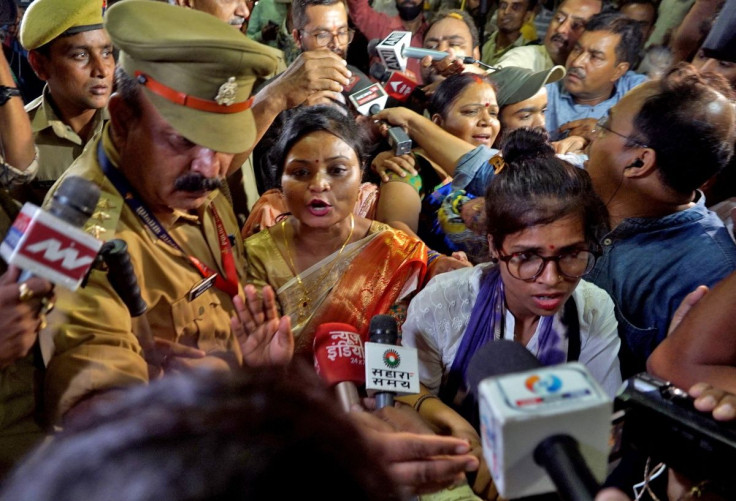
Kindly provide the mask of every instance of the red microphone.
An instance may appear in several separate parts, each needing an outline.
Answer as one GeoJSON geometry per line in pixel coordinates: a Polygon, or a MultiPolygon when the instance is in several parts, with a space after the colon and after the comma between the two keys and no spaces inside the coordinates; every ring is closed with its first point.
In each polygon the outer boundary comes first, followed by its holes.
{"type": "Polygon", "coordinates": [[[94,212],[100,195],[100,189],[91,182],[81,177],[69,176],[62,183],[54,195],[48,212],[28,202],[24,205],[0,246],[0,254],[7,263],[15,265],[24,270],[18,282],[26,281],[33,274],[75,291],[81,283],[94,262],[102,243],[81,229],[84,224],[94,212]]]}
{"type": "Polygon", "coordinates": [[[382,85],[388,96],[400,102],[404,102],[408,100],[415,88],[420,84],[404,72],[388,70],[385,66],[380,63],[374,63],[370,69],[371,76],[379,81],[382,85]]]}
{"type": "Polygon", "coordinates": [[[341,406],[348,413],[354,404],[361,404],[358,387],[363,385],[365,381],[365,358],[362,340],[355,327],[348,324],[336,323],[322,323],[316,329],[313,347],[315,370],[329,386],[334,386],[341,406]]]}

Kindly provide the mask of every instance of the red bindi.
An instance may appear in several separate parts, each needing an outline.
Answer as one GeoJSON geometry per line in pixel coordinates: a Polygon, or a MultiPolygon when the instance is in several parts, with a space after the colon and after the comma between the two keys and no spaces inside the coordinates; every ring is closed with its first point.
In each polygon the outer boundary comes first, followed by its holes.
{"type": "Polygon", "coordinates": [[[554,250],[555,248],[555,246],[554,245],[550,245],[549,248],[550,250],[554,250]]]}

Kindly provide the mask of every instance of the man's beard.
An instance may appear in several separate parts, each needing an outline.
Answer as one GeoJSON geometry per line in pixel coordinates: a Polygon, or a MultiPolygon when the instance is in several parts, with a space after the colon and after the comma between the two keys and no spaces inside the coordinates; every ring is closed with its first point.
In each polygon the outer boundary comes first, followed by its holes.
{"type": "Polygon", "coordinates": [[[423,3],[416,5],[409,1],[400,2],[398,0],[396,3],[396,7],[400,18],[405,21],[409,21],[413,20],[420,15],[423,9],[423,3]]]}
{"type": "Polygon", "coordinates": [[[214,190],[222,186],[222,179],[218,178],[207,178],[198,173],[188,173],[177,178],[174,185],[176,190],[189,192],[210,191],[214,190]]]}

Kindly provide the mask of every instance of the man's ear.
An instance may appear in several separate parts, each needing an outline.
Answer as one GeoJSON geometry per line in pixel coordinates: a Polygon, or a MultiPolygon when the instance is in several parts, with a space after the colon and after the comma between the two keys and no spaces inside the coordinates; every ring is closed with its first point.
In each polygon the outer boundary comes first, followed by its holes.
{"type": "Polygon", "coordinates": [[[301,38],[300,30],[294,29],[292,31],[292,37],[297,47],[301,50],[303,50],[301,38]]]}
{"type": "Polygon", "coordinates": [[[32,50],[28,52],[28,61],[37,77],[43,81],[47,81],[49,76],[47,68],[48,62],[48,58],[36,50],[32,50]]]}
{"type": "Polygon", "coordinates": [[[656,171],[656,152],[650,148],[643,148],[632,162],[624,168],[623,176],[631,178],[640,178],[645,177],[656,171]]]}
{"type": "Polygon", "coordinates": [[[139,118],[136,114],[125,100],[118,94],[114,93],[110,98],[107,105],[110,116],[110,124],[113,142],[117,148],[118,146],[126,141],[130,126],[139,118]]]}
{"type": "Polygon", "coordinates": [[[612,83],[616,81],[620,78],[629,70],[630,66],[629,62],[621,62],[616,65],[614,73],[611,79],[612,83]]]}
{"type": "Polygon", "coordinates": [[[476,46],[475,48],[474,46],[472,53],[472,57],[477,60],[480,60],[480,50],[478,46],[476,46]]]}

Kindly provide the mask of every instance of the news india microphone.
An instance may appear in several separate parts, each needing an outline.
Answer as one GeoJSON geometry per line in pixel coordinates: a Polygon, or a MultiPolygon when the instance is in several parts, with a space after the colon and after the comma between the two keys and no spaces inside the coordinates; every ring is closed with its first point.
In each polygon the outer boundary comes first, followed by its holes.
{"type": "Polygon", "coordinates": [[[362,340],[355,327],[348,324],[335,322],[319,324],[315,332],[313,346],[315,370],[329,387],[334,387],[341,406],[345,412],[349,412],[355,404],[361,405],[361,401],[358,389],[365,381],[365,358],[362,340]]]}
{"type": "Polygon", "coordinates": [[[592,501],[607,472],[611,427],[612,401],[582,364],[576,362],[543,367],[523,345],[509,340],[494,340],[479,349],[471,361],[467,378],[469,387],[478,396],[483,453],[500,494],[506,498],[523,497],[557,491],[563,501],[592,501]]]}
{"type": "Polygon", "coordinates": [[[0,246],[0,254],[7,263],[18,267],[24,270],[18,281],[22,282],[35,275],[72,290],[77,290],[94,261],[103,243],[85,232],[81,228],[93,213],[99,199],[100,193],[99,187],[86,179],[76,176],[68,176],[55,192],[48,212],[30,203],[24,205],[0,246]]]}

